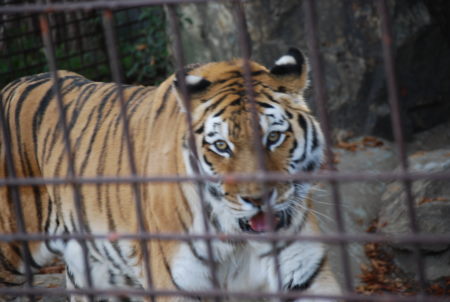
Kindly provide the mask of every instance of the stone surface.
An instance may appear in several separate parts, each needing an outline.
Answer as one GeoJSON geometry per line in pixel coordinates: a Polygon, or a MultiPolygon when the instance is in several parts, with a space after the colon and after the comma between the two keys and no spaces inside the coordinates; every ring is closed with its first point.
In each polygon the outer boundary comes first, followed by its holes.
{"type": "MultiPolygon", "coordinates": [[[[345,230],[350,233],[365,233],[374,221],[378,220],[378,231],[385,234],[399,236],[410,233],[410,227],[405,200],[404,186],[398,182],[378,182],[344,182],[339,184],[339,190],[345,230]]],[[[431,234],[450,234],[450,181],[420,180],[413,183],[413,194],[416,204],[417,220],[422,233],[431,234]]],[[[348,134],[340,134],[336,136],[338,141],[342,138],[347,139],[346,143],[336,144],[347,148],[333,148],[337,162],[336,166],[339,171],[356,171],[369,172],[392,171],[398,168],[398,163],[395,145],[383,140],[383,145],[378,147],[368,147],[363,145],[364,138],[360,137],[348,139],[348,134]]],[[[408,158],[410,170],[425,172],[450,171],[450,152],[449,133],[441,131],[449,126],[443,125],[414,136],[414,142],[408,145],[409,154],[408,158]]],[[[450,244],[421,245],[426,272],[427,280],[434,280],[444,276],[450,276],[450,244]]],[[[314,195],[315,207],[319,213],[321,225],[325,233],[334,233],[337,229],[331,188],[324,184],[320,184],[314,195]]],[[[392,243],[383,246],[393,255],[394,261],[401,269],[412,277],[416,275],[416,261],[413,255],[410,245],[392,243]]],[[[367,264],[368,260],[365,255],[362,244],[352,243],[347,246],[353,280],[357,283],[361,264],[367,264]]],[[[339,278],[343,281],[340,250],[337,246],[331,246],[331,261],[339,278]]]]}
{"type": "MultiPolygon", "coordinates": [[[[419,231],[424,234],[450,234],[450,181],[446,180],[432,180],[426,179],[413,182],[412,187],[412,192],[419,231]]],[[[386,190],[381,199],[381,210],[379,214],[379,231],[389,235],[396,235],[409,234],[411,229],[405,190],[402,184],[396,182],[389,185],[386,190]]],[[[423,172],[439,172],[450,171],[450,148],[426,152],[417,152],[409,157],[411,170],[423,172]]],[[[430,252],[441,252],[449,248],[450,244],[437,244],[435,245],[421,245],[422,250],[430,252]]],[[[411,246],[406,244],[393,244],[396,248],[401,249],[411,250],[411,246]]]]}
{"type": "MultiPolygon", "coordinates": [[[[412,182],[412,193],[417,224],[420,233],[431,236],[436,235],[450,235],[450,180],[433,180],[425,179],[412,182]]],[[[405,193],[403,185],[398,183],[394,183],[389,185],[381,200],[382,206],[379,215],[379,232],[389,235],[398,236],[411,233],[410,221],[405,193]]],[[[437,243],[435,244],[423,244],[419,245],[424,263],[426,277],[431,280],[450,275],[450,243],[437,243]]],[[[409,156],[409,163],[412,171],[429,172],[439,172],[450,171],[450,148],[431,151],[418,151],[409,156]]],[[[416,260],[413,253],[414,246],[409,244],[401,244],[394,241],[390,243],[394,259],[398,266],[412,275],[416,275],[416,260]]]]}
{"type": "MultiPolygon", "coordinates": [[[[381,206],[380,199],[388,184],[378,181],[374,182],[344,182],[339,184],[338,188],[341,201],[341,208],[343,215],[344,226],[346,231],[353,234],[365,234],[370,225],[377,219],[381,206]]],[[[356,151],[350,151],[346,149],[338,148],[333,148],[336,158],[338,171],[347,172],[373,172],[392,171],[397,164],[395,151],[391,143],[387,141],[382,141],[384,145],[377,147],[368,147],[361,144],[362,137],[349,139],[349,144],[353,144],[358,147],[356,151]]],[[[337,229],[332,191],[329,185],[322,183],[315,192],[313,199],[315,203],[315,208],[318,213],[322,229],[324,233],[335,233],[337,229]]],[[[360,268],[360,264],[367,264],[368,260],[364,252],[364,246],[360,243],[352,243],[347,245],[347,256],[350,261],[350,266],[353,282],[357,285],[361,273],[360,268]]],[[[339,247],[335,245],[330,247],[330,261],[340,281],[344,284],[344,279],[343,270],[341,262],[341,252],[339,247]]]]}
{"type": "MultiPolygon", "coordinates": [[[[35,274],[33,277],[33,286],[37,288],[65,288],[65,279],[64,274],[54,273],[48,274],[35,274]]],[[[67,296],[36,296],[34,301],[45,302],[62,302],[67,301],[67,296]]],[[[30,301],[27,296],[23,296],[10,299],[6,299],[6,301],[15,302],[26,302],[30,301]]],[[[1,296],[0,301],[4,301],[1,296]]]]}
{"type": "MultiPolygon", "coordinates": [[[[334,127],[349,129],[358,134],[374,134],[388,138],[392,137],[381,46],[378,12],[374,1],[349,0],[317,0],[317,10],[320,47],[324,61],[325,75],[329,100],[328,105],[334,127]]],[[[450,1],[416,0],[407,1],[394,0],[389,1],[395,39],[394,51],[396,56],[395,64],[398,75],[398,83],[407,137],[446,121],[450,113],[450,85],[446,85],[450,77],[450,50],[450,25],[450,1]]],[[[258,1],[246,1],[245,9],[248,26],[248,31],[253,47],[253,59],[269,65],[290,46],[296,46],[306,50],[306,41],[302,0],[260,0],[258,1]]],[[[183,38],[188,62],[205,62],[213,60],[222,60],[240,56],[241,52],[239,46],[234,11],[230,3],[214,3],[184,5],[181,9],[181,15],[191,22],[184,22],[183,38]]]]}

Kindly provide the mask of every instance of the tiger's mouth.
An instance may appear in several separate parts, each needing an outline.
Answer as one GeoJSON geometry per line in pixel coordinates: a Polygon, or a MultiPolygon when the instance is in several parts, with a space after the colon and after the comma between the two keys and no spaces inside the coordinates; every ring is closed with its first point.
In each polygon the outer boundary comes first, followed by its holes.
{"type": "Polygon", "coordinates": [[[259,212],[255,215],[249,218],[241,218],[237,221],[239,221],[239,225],[242,231],[250,233],[262,233],[266,232],[271,231],[271,225],[272,225],[274,231],[290,226],[291,222],[291,212],[288,210],[285,210],[274,213],[272,218],[272,222],[270,224],[270,221],[267,213],[262,211],[259,212]]]}

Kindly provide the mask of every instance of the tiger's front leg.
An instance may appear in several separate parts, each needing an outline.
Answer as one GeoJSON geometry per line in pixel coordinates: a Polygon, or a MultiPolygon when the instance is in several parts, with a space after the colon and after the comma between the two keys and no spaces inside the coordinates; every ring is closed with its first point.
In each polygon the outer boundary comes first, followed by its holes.
{"type": "MultiPolygon", "coordinates": [[[[299,292],[299,296],[303,294],[308,295],[338,295],[341,293],[340,288],[328,265],[326,260],[325,249],[320,243],[314,242],[296,242],[288,244],[281,245],[278,256],[279,266],[279,278],[275,266],[275,259],[273,253],[266,253],[263,258],[267,258],[265,261],[270,268],[268,278],[269,287],[271,291],[276,292],[280,280],[283,291],[294,291],[299,292]]],[[[330,302],[339,300],[334,300],[314,298],[309,299],[305,299],[292,300],[305,302],[320,301],[326,301],[330,302]]]]}

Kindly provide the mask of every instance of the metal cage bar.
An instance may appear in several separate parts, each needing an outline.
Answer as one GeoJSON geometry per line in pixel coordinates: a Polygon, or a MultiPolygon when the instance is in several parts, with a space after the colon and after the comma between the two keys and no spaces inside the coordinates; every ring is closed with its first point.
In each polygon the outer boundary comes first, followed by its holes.
{"type": "MultiPolygon", "coordinates": [[[[311,0],[305,0],[304,4],[308,44],[310,50],[313,80],[315,84],[314,91],[316,98],[321,125],[323,130],[326,144],[325,152],[327,160],[327,164],[330,170],[335,170],[333,159],[333,153],[331,149],[332,142],[331,137],[331,131],[327,109],[327,98],[322,63],[320,56],[318,43],[317,30],[317,20],[315,2],[311,0]]],[[[333,205],[334,203],[334,215],[336,220],[337,232],[340,234],[345,234],[344,224],[342,212],[342,208],[338,184],[335,178],[329,181],[331,186],[333,205]]],[[[342,241],[339,245],[345,281],[345,291],[352,292],[353,284],[351,277],[351,270],[347,250],[347,243],[342,241]]]]}
{"type": "MultiPolygon", "coordinates": [[[[241,52],[243,60],[243,72],[245,87],[245,92],[249,101],[251,117],[251,123],[254,130],[252,142],[254,148],[256,152],[258,163],[259,174],[265,175],[268,171],[264,160],[261,131],[259,131],[258,122],[258,118],[255,97],[252,85],[252,73],[249,60],[251,56],[251,44],[247,27],[245,13],[242,0],[232,2],[234,10],[238,32],[238,40],[241,47],[241,52]]],[[[267,209],[266,223],[268,224],[270,233],[275,231],[274,218],[274,211],[269,199],[269,193],[265,185],[263,191],[263,199],[267,209]]],[[[279,256],[279,250],[277,247],[277,241],[272,241],[271,244],[273,252],[273,257],[278,291],[282,291],[282,281],[279,256]]],[[[263,182],[264,185],[267,184],[263,182]]]]}
{"type": "MultiPolygon", "coordinates": [[[[127,152],[128,162],[130,169],[130,175],[133,176],[137,175],[137,169],[135,157],[135,152],[133,146],[129,128],[129,123],[127,115],[127,105],[124,98],[123,91],[121,73],[116,45],[115,35],[113,31],[113,15],[111,10],[103,10],[103,22],[107,46],[109,57],[110,67],[117,90],[117,97],[120,108],[120,112],[124,136],[123,139],[125,142],[127,152]]],[[[141,197],[141,191],[138,183],[131,184],[135,201],[136,216],[138,221],[138,233],[146,233],[145,223],[143,216],[143,209],[141,197]]],[[[140,248],[143,255],[145,268],[144,269],[146,280],[148,290],[153,290],[153,278],[150,260],[150,252],[145,241],[146,240],[139,240],[140,248]]],[[[154,297],[152,295],[150,300],[154,301],[154,297]]]]}
{"type": "MultiPolygon", "coordinates": [[[[174,36],[173,41],[176,64],[177,69],[176,76],[181,93],[181,100],[186,112],[186,122],[188,129],[188,138],[187,140],[188,148],[191,153],[189,156],[193,157],[192,161],[196,162],[199,158],[197,151],[193,127],[193,121],[191,111],[191,101],[185,78],[185,63],[181,39],[181,35],[179,25],[179,19],[174,5],[165,5],[169,15],[169,26],[171,31],[174,36]]],[[[211,282],[214,289],[219,289],[219,282],[217,278],[217,271],[214,258],[214,254],[211,240],[205,238],[205,242],[207,250],[207,256],[209,271],[211,275],[211,282]]],[[[196,183],[196,187],[199,196],[201,207],[203,225],[205,234],[210,234],[211,230],[207,218],[208,217],[205,198],[202,188],[202,180],[199,179],[196,183]]],[[[192,164],[193,173],[196,177],[200,175],[199,168],[195,162],[194,164],[192,164]]],[[[221,301],[220,297],[215,297],[214,301],[221,301]]]]}
{"type": "MultiPolygon", "coordinates": [[[[403,132],[403,124],[401,119],[399,98],[394,60],[394,55],[392,50],[393,38],[386,0],[378,0],[377,4],[381,22],[382,41],[384,62],[386,76],[388,87],[389,103],[391,111],[391,122],[393,126],[393,132],[398,152],[398,159],[400,163],[401,170],[407,172],[408,170],[408,159],[406,153],[406,149],[403,132]]],[[[412,194],[412,182],[404,179],[403,184],[406,196],[406,201],[410,223],[410,227],[412,234],[419,234],[419,229],[415,207],[415,203],[412,194]]],[[[414,243],[413,247],[414,257],[416,261],[417,277],[418,275],[421,296],[425,294],[425,273],[424,264],[420,254],[420,246],[414,243]]]]}
{"type": "MultiPolygon", "coordinates": [[[[52,89],[56,98],[59,117],[59,124],[62,128],[64,149],[68,163],[67,168],[67,177],[69,180],[76,175],[74,161],[74,157],[68,124],[66,118],[66,110],[63,101],[58,73],[57,69],[55,52],[54,51],[52,38],[50,34],[47,16],[43,14],[39,18],[43,43],[46,51],[46,55],[53,83],[52,89]]],[[[81,195],[80,187],[75,183],[70,183],[74,201],[75,212],[77,219],[79,231],[78,232],[82,234],[86,233],[85,222],[84,224],[85,218],[83,212],[84,207],[81,195]]],[[[80,247],[81,245],[83,262],[85,273],[85,279],[88,289],[92,288],[92,281],[90,261],[89,259],[87,242],[84,240],[78,240],[80,247]]],[[[93,296],[88,296],[89,300],[93,302],[93,296]]]]}

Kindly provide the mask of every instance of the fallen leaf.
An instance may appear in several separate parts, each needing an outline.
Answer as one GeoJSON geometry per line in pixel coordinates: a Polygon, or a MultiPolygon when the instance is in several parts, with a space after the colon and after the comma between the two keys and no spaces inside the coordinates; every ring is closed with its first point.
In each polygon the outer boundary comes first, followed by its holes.
{"type": "Polygon", "coordinates": [[[362,144],[367,147],[380,147],[384,145],[384,142],[381,140],[375,137],[371,136],[365,136],[362,140],[362,144]]]}
{"type": "Polygon", "coordinates": [[[336,144],[336,148],[344,149],[348,151],[355,152],[357,149],[358,151],[358,144],[354,142],[350,143],[344,142],[339,142],[336,144]]]}

